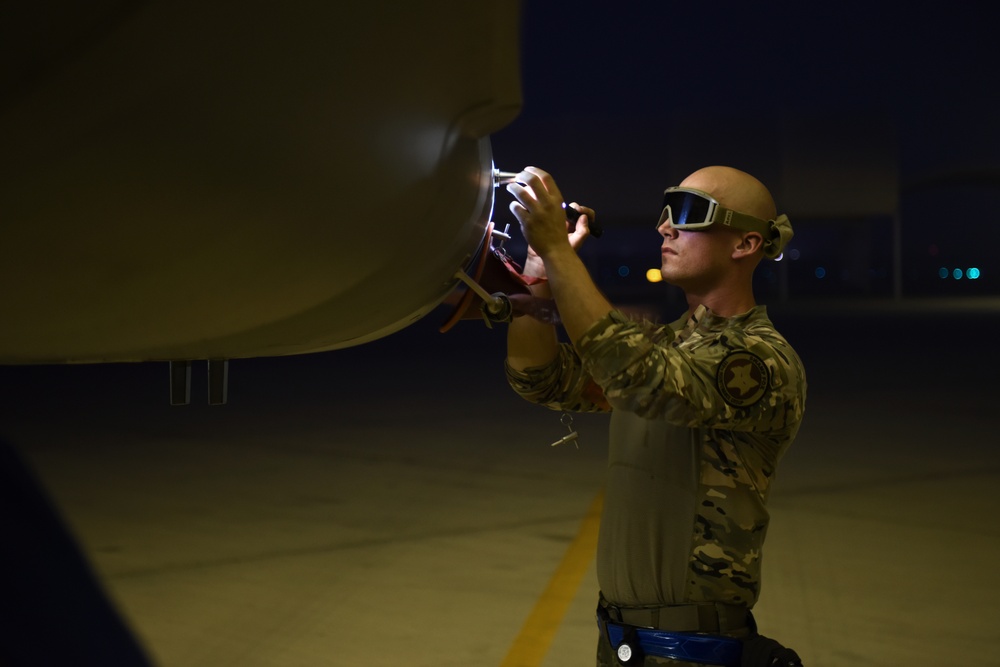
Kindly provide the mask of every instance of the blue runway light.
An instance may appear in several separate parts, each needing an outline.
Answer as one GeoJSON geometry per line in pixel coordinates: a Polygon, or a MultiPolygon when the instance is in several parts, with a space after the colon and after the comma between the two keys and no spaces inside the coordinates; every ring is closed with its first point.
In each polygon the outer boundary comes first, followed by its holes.
{"type": "Polygon", "coordinates": [[[630,274],[630,270],[628,266],[623,265],[618,268],[618,273],[620,277],[625,278],[630,274]]]}
{"type": "Polygon", "coordinates": [[[958,280],[962,278],[963,276],[963,271],[959,268],[957,268],[952,271],[952,275],[954,279],[958,280]]]}
{"type": "Polygon", "coordinates": [[[938,270],[938,274],[941,279],[946,279],[948,278],[950,274],[949,270],[945,267],[942,267],[938,270]]]}
{"type": "Polygon", "coordinates": [[[979,269],[975,267],[971,267],[966,270],[966,277],[970,279],[978,279],[981,274],[979,269]]]}
{"type": "Polygon", "coordinates": [[[817,267],[815,270],[815,276],[820,279],[823,279],[826,275],[826,271],[824,267],[817,267]]]}

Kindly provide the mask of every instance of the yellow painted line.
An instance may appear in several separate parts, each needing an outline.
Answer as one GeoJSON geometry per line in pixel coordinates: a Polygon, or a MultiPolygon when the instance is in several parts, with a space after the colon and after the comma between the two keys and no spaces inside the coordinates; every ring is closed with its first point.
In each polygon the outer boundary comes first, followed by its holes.
{"type": "Polygon", "coordinates": [[[548,651],[556,632],[579,588],[580,584],[588,569],[596,551],[599,524],[604,495],[602,490],[594,499],[583,520],[579,532],[567,550],[560,564],[554,573],[545,590],[539,598],[500,667],[539,667],[548,651]]]}

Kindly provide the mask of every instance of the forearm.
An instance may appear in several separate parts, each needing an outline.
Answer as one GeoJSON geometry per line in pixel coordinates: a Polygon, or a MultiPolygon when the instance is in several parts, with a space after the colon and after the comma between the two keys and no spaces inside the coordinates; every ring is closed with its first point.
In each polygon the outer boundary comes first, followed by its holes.
{"type": "Polygon", "coordinates": [[[561,322],[574,346],[587,330],[613,310],[613,306],[607,300],[594,283],[581,259],[570,246],[567,244],[548,253],[544,260],[549,284],[560,315],[561,322]]]}
{"type": "MultiPolygon", "coordinates": [[[[542,367],[552,362],[557,355],[558,338],[555,327],[529,316],[519,316],[509,323],[507,338],[507,360],[513,369],[520,371],[530,368],[542,367]]],[[[543,282],[529,287],[534,297],[551,298],[551,293],[547,284],[543,282]]]]}
{"type": "MultiPolygon", "coordinates": [[[[528,316],[522,316],[511,322],[508,331],[508,377],[514,390],[527,400],[555,409],[586,412],[611,410],[602,390],[586,373],[578,357],[567,345],[560,345],[555,327],[528,316]]],[[[560,292],[572,322],[570,331],[585,331],[600,319],[610,311],[611,307],[593,284],[586,270],[578,259],[574,262],[555,257],[545,264],[532,252],[526,264],[525,275],[544,277],[549,266],[557,278],[556,285],[566,285],[560,292]],[[577,304],[572,300],[581,296],[583,303],[577,304]],[[581,289],[572,289],[575,284],[581,289]]],[[[529,288],[535,297],[548,299],[554,297],[551,277],[545,282],[537,283],[529,288]]],[[[577,334],[574,338],[574,345],[581,336],[577,334]]],[[[575,250],[571,249],[571,255],[576,258],[575,250]]]]}

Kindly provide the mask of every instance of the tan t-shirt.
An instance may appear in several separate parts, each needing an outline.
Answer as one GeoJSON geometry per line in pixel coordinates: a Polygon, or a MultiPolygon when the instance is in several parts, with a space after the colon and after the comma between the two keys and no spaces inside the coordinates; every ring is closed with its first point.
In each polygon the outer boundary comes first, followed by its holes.
{"type": "Polygon", "coordinates": [[[548,366],[519,372],[506,368],[511,386],[526,399],[562,411],[612,411],[606,493],[597,554],[598,582],[605,597],[614,604],[628,606],[715,602],[753,606],[759,596],[761,552],[769,519],[765,504],[778,461],[794,439],[803,416],[806,393],[805,371],[796,353],[768,319],[765,307],[759,306],[742,315],[724,319],[702,307],[668,327],[633,321],[616,311],[593,325],[574,347],[563,343],[557,358],[548,366]]]}

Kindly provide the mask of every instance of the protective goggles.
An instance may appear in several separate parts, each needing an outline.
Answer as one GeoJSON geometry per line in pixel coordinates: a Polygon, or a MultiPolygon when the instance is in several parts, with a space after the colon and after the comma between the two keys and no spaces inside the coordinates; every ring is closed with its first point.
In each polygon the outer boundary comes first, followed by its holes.
{"type": "Polygon", "coordinates": [[[717,200],[703,191],[684,187],[670,187],[665,190],[662,211],[658,225],[669,219],[672,227],[681,230],[695,230],[704,229],[718,222],[724,225],[744,231],[759,232],[766,241],[772,237],[772,222],[722,207],[717,200]]]}

